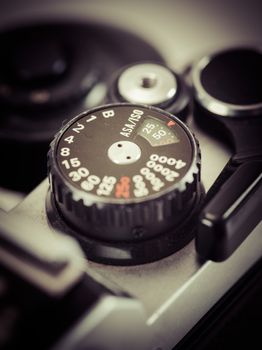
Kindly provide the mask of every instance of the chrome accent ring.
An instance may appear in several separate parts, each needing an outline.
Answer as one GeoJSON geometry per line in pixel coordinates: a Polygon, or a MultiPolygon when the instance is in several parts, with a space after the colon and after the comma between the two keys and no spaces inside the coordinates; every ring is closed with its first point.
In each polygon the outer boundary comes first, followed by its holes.
{"type": "MultiPolygon", "coordinates": [[[[247,115],[252,116],[256,116],[262,114],[262,102],[254,104],[245,105],[233,104],[227,103],[215,98],[207,92],[203,85],[201,81],[201,77],[202,73],[205,68],[214,57],[219,54],[231,50],[240,49],[240,47],[234,47],[234,48],[221,51],[202,57],[193,67],[192,73],[192,77],[194,97],[198,103],[210,112],[214,114],[219,115],[225,117],[246,117],[247,115]]],[[[247,47],[247,49],[252,49],[262,54],[262,49],[254,47],[247,47]]]]}

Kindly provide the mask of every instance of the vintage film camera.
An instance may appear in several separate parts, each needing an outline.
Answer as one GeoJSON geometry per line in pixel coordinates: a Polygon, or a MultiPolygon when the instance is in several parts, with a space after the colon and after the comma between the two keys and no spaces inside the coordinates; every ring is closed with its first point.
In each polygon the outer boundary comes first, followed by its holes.
{"type": "MultiPolygon", "coordinates": [[[[258,46],[238,45],[217,50],[196,60],[187,74],[179,74],[168,67],[156,52],[142,43],[144,57],[112,64],[111,77],[106,73],[106,93],[95,107],[83,112],[83,95],[76,103],[55,107],[59,111],[57,123],[64,121],[62,128],[58,128],[48,151],[48,178],[38,186],[15,208],[7,214],[1,214],[1,243],[3,319],[10,325],[3,332],[2,345],[17,347],[24,342],[28,347],[68,349],[168,349],[193,346],[187,343],[199,323],[244,276],[251,269],[254,277],[261,257],[261,109],[260,83],[262,72],[262,56],[258,46]],[[226,147],[217,139],[225,141],[233,154],[230,159],[226,147]],[[68,115],[73,109],[76,113],[68,115]]],[[[60,54],[54,46],[44,43],[55,56],[60,54]]],[[[101,84],[99,68],[94,86],[101,84]]],[[[36,65],[35,73],[37,77],[42,68],[36,65]]],[[[3,89],[7,111],[8,97],[3,89]]]]}

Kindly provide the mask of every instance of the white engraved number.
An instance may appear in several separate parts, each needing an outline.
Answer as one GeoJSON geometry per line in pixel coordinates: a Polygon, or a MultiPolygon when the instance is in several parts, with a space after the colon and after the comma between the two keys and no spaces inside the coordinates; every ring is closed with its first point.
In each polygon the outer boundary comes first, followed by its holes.
{"type": "Polygon", "coordinates": [[[61,149],[60,154],[61,156],[66,157],[64,156],[69,156],[70,154],[70,149],[65,147],[61,149]]]}
{"type": "Polygon", "coordinates": [[[82,167],[77,170],[78,171],[73,171],[69,173],[69,177],[72,178],[72,181],[75,182],[82,180],[80,179],[86,177],[89,175],[89,170],[86,168],[82,167]]]}
{"type": "Polygon", "coordinates": [[[70,169],[71,165],[73,167],[78,167],[82,164],[81,163],[78,159],[79,158],[71,158],[69,161],[67,160],[62,161],[62,163],[65,167],[66,169],[70,169]]]}
{"type": "Polygon", "coordinates": [[[67,141],[66,142],[70,144],[74,142],[74,136],[69,136],[63,140],[67,141]]]}
{"type": "Polygon", "coordinates": [[[84,129],[84,125],[79,123],[78,121],[77,123],[77,127],[73,128],[73,131],[77,133],[81,133],[79,132],[84,129]]]}

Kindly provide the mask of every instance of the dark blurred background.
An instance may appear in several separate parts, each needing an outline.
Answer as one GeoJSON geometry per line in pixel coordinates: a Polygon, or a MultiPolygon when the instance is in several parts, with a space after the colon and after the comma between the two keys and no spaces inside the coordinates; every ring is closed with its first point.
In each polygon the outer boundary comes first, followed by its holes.
{"type": "MultiPolygon", "coordinates": [[[[6,1],[1,0],[0,5],[0,30],[4,31],[9,28],[14,28],[20,25],[68,19],[115,26],[126,30],[145,40],[158,51],[170,67],[179,72],[187,70],[191,63],[204,54],[227,47],[243,45],[257,45],[262,46],[262,1],[226,1],[198,0],[170,1],[166,0],[158,1],[124,1],[102,0],[98,1],[76,0],[16,1],[12,0],[6,1]]],[[[259,329],[262,323],[262,311],[261,298],[262,292],[261,263],[255,270],[240,283],[188,336],[178,347],[188,349],[214,349],[251,348],[256,344],[259,349],[262,343],[260,339],[259,329]]],[[[207,187],[211,185],[214,177],[218,172],[217,163],[223,163],[228,152],[226,147],[221,159],[215,159],[213,164],[203,164],[203,173],[208,168],[213,168],[213,175],[206,179],[207,187]]],[[[3,191],[0,194],[0,205],[4,206],[7,200],[11,198],[11,194],[3,191]]],[[[116,44],[114,55],[118,56],[118,49],[116,44]]],[[[89,50],[92,52],[91,41],[89,50]]]]}

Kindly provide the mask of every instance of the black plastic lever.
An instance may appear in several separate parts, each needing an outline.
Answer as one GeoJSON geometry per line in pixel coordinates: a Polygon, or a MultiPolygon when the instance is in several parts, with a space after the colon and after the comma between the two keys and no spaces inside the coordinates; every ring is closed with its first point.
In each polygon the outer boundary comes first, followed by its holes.
{"type": "Polygon", "coordinates": [[[196,246],[197,252],[203,257],[215,261],[222,261],[229,257],[260,222],[262,218],[262,160],[257,161],[251,161],[240,164],[209,201],[202,210],[199,219],[198,231],[196,239],[196,246]]]}

